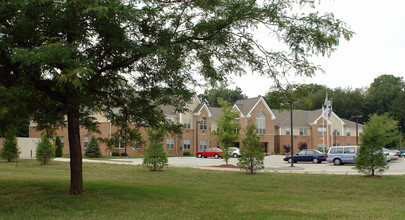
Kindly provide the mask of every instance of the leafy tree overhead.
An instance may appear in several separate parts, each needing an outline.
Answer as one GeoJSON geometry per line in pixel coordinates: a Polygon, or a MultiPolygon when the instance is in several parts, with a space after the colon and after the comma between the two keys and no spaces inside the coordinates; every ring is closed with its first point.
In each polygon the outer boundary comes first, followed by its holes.
{"type": "Polygon", "coordinates": [[[370,117],[370,120],[364,125],[363,132],[360,136],[360,148],[356,158],[355,159],[355,168],[361,172],[372,176],[384,172],[388,167],[385,160],[385,156],[382,148],[386,145],[390,143],[397,138],[398,126],[398,122],[392,119],[387,115],[377,115],[375,114],[370,117]]]}
{"type": "Polygon", "coordinates": [[[235,141],[239,140],[239,130],[241,126],[238,121],[238,114],[229,103],[221,98],[218,98],[218,102],[222,107],[222,112],[220,117],[216,120],[218,128],[218,131],[212,131],[212,134],[218,138],[216,140],[220,142],[220,146],[224,153],[223,158],[227,164],[230,157],[231,157],[230,152],[226,149],[233,146],[235,141]]]}
{"type": "Polygon", "coordinates": [[[139,1],[101,0],[70,0],[48,1],[7,0],[0,2],[0,130],[18,125],[18,119],[30,118],[42,129],[68,126],[71,176],[70,195],[83,194],[82,163],[79,126],[84,126],[90,131],[97,131],[97,126],[90,114],[101,111],[117,126],[122,129],[121,135],[125,140],[140,126],[153,126],[165,124],[165,118],[158,105],[173,105],[181,112],[192,96],[192,87],[199,83],[194,77],[197,73],[210,83],[223,80],[230,74],[244,74],[247,66],[254,72],[277,79],[287,74],[287,68],[292,74],[312,76],[319,67],[308,60],[309,55],[330,55],[339,44],[341,38],[350,39],[353,33],[347,29],[345,23],[337,19],[331,14],[307,13],[291,10],[305,5],[316,6],[313,0],[264,1],[260,3],[248,0],[232,1],[227,0],[209,1],[202,0],[180,1],[143,0],[139,1]],[[286,45],[287,51],[279,51],[263,47],[253,36],[260,24],[261,32],[277,35],[280,43],[286,45]],[[136,126],[130,127],[128,121],[136,126]]]}
{"type": "Polygon", "coordinates": [[[244,99],[248,98],[239,87],[234,88],[236,89],[231,89],[227,88],[225,84],[221,84],[218,88],[214,88],[207,90],[205,90],[203,94],[199,95],[199,97],[203,102],[207,101],[210,106],[215,107],[221,107],[220,103],[217,102],[218,98],[222,98],[224,100],[228,102],[232,105],[236,103],[237,100],[244,99]]]}

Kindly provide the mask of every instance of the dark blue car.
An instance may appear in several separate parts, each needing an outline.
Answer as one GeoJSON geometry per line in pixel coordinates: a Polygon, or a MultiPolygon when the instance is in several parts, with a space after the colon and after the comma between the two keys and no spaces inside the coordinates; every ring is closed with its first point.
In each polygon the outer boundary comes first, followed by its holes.
{"type": "MultiPolygon", "coordinates": [[[[326,161],[327,156],[326,153],[323,153],[317,150],[309,149],[305,149],[296,154],[293,155],[294,164],[295,163],[297,163],[299,161],[303,161],[308,162],[312,161],[314,163],[322,163],[322,161],[326,161]]],[[[284,161],[288,161],[288,163],[291,163],[291,155],[287,155],[284,159],[284,161]]]]}

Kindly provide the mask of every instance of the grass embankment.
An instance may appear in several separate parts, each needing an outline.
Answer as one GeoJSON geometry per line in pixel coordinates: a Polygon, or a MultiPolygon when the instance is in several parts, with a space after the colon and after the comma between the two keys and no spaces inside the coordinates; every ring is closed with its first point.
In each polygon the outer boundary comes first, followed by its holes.
{"type": "Polygon", "coordinates": [[[18,165],[0,161],[0,219],[273,219],[403,219],[405,215],[405,198],[403,194],[405,190],[405,176],[384,176],[380,178],[365,178],[361,176],[345,175],[335,175],[260,173],[252,176],[237,172],[226,172],[181,168],[169,168],[161,172],[151,172],[138,166],[84,163],[84,187],[85,193],[80,196],[71,196],[67,194],[70,180],[69,163],[55,162],[45,166],[40,164],[35,160],[21,160],[18,165]]]}

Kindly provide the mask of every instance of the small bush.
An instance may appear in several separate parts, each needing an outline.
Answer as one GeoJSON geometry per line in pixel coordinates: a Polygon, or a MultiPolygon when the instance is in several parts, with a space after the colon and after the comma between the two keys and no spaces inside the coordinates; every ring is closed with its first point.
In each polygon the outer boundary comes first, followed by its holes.
{"type": "Polygon", "coordinates": [[[48,135],[44,134],[41,136],[41,140],[38,142],[36,152],[36,156],[37,160],[41,162],[44,165],[46,165],[51,159],[55,157],[55,150],[53,145],[48,135]]]}
{"type": "Polygon", "coordinates": [[[183,156],[191,156],[191,153],[188,151],[184,152],[183,151],[183,156]]]}
{"type": "Polygon", "coordinates": [[[99,158],[101,157],[101,153],[98,142],[94,136],[92,136],[90,141],[87,147],[85,152],[85,156],[91,158],[99,158]]]}
{"type": "Polygon", "coordinates": [[[3,148],[1,152],[1,157],[9,162],[10,162],[14,159],[17,159],[19,156],[20,152],[17,144],[17,140],[15,136],[11,137],[6,137],[3,144],[3,148]]]}
{"type": "Polygon", "coordinates": [[[156,171],[160,170],[166,166],[168,165],[168,161],[167,156],[163,149],[163,145],[165,130],[158,128],[154,129],[148,129],[147,131],[149,142],[149,146],[144,157],[143,163],[143,167],[144,166],[152,171],[156,171]]]}
{"type": "Polygon", "coordinates": [[[283,148],[285,153],[289,153],[291,151],[291,147],[286,145],[284,145],[283,148]]]}
{"type": "Polygon", "coordinates": [[[61,140],[59,136],[57,136],[55,142],[55,157],[62,157],[62,145],[61,140]]]}
{"type": "Polygon", "coordinates": [[[120,156],[119,152],[114,151],[113,153],[112,151],[112,156],[120,156]]]}
{"type": "Polygon", "coordinates": [[[122,158],[123,157],[127,157],[128,156],[127,153],[121,153],[122,158]]]}
{"type": "Polygon", "coordinates": [[[303,142],[299,142],[298,145],[298,149],[301,150],[308,149],[308,147],[307,143],[303,142]]]}

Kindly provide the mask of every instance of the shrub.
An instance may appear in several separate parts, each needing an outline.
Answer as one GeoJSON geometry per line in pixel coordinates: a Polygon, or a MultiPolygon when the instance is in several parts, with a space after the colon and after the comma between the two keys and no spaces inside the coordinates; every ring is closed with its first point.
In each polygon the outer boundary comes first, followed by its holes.
{"type": "Polygon", "coordinates": [[[112,151],[112,156],[120,156],[119,152],[115,151],[113,153],[112,151]]]}
{"type": "Polygon", "coordinates": [[[303,142],[299,142],[298,145],[298,149],[301,150],[308,149],[308,147],[307,143],[303,142]]]}
{"type": "Polygon", "coordinates": [[[128,156],[127,153],[121,153],[122,158],[123,157],[127,157],[128,156]]]}
{"type": "Polygon", "coordinates": [[[288,154],[291,150],[291,147],[286,145],[283,146],[284,152],[288,154]]]}
{"type": "Polygon", "coordinates": [[[36,152],[36,156],[37,160],[41,162],[44,165],[46,165],[51,159],[55,157],[55,150],[50,138],[49,137],[46,133],[41,136],[41,140],[38,142],[36,152]]]}
{"type": "Polygon", "coordinates": [[[143,164],[146,167],[152,171],[155,171],[160,170],[164,167],[168,165],[168,161],[167,156],[163,149],[163,145],[162,143],[164,139],[165,130],[156,128],[157,129],[148,129],[147,131],[149,142],[149,146],[144,157],[143,164]]]}
{"type": "Polygon", "coordinates": [[[14,159],[17,159],[19,156],[20,152],[17,144],[17,140],[15,136],[11,136],[13,137],[6,137],[3,144],[3,148],[1,152],[1,157],[5,159],[9,162],[10,162],[14,159]]]}
{"type": "Polygon", "coordinates": [[[59,136],[57,136],[55,142],[55,157],[62,157],[62,145],[61,140],[59,136]]]}
{"type": "Polygon", "coordinates": [[[191,156],[191,153],[188,151],[184,152],[183,151],[183,156],[191,156]]]}
{"type": "Polygon", "coordinates": [[[243,146],[240,151],[243,156],[239,158],[237,164],[240,169],[245,171],[246,173],[253,174],[258,170],[264,169],[264,149],[260,145],[260,137],[256,133],[256,127],[251,120],[246,129],[246,137],[242,141],[243,146]]]}
{"type": "Polygon", "coordinates": [[[98,142],[94,136],[92,136],[90,141],[87,147],[85,152],[85,156],[91,158],[99,158],[101,157],[101,153],[98,142]]]}

